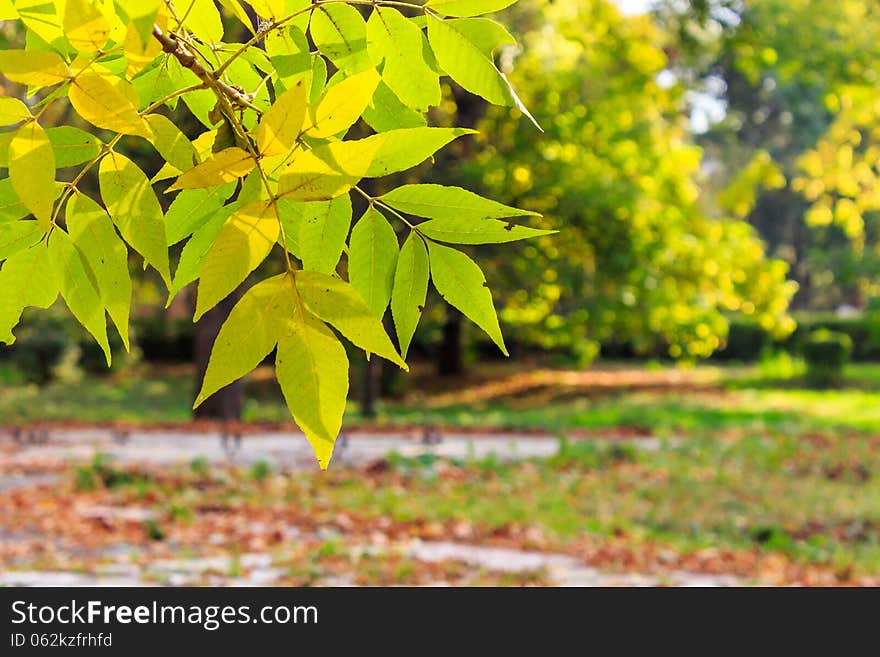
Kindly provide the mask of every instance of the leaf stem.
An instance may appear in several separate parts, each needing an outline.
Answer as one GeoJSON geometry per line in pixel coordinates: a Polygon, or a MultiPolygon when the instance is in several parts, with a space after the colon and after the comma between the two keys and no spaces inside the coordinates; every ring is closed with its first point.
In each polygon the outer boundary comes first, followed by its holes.
{"type": "Polygon", "coordinates": [[[124,135],[120,133],[116,135],[113,139],[102,147],[101,151],[80,170],[71,182],[65,184],[65,188],[53,212],[50,222],[51,225],[55,225],[62,207],[73,191],[76,191],[76,186],[95,165],[106,155],[111,152],[115,145],[124,135]]]}

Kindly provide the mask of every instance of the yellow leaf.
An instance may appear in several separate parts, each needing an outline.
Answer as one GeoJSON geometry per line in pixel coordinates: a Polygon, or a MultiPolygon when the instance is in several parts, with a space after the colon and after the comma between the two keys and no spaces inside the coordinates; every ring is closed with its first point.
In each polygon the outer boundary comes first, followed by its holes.
{"type": "Polygon", "coordinates": [[[34,214],[43,230],[49,230],[53,206],[53,196],[50,192],[54,184],[55,170],[54,152],[50,141],[44,130],[35,121],[23,126],[16,131],[9,145],[9,175],[14,189],[27,208],[34,214]]]}
{"type": "Polygon", "coordinates": [[[349,364],[345,349],[331,330],[321,321],[305,309],[300,302],[294,316],[289,322],[279,342],[276,360],[276,375],[288,405],[296,422],[303,431],[312,446],[321,468],[326,469],[331,458],[335,441],[341,428],[348,390],[348,376],[349,364]]]}
{"type": "Polygon", "coordinates": [[[291,149],[299,136],[305,117],[307,106],[305,82],[301,78],[291,88],[278,97],[275,103],[267,110],[263,116],[256,135],[258,150],[262,156],[271,156],[285,153],[291,149]]]}
{"type": "Polygon", "coordinates": [[[68,99],[81,117],[98,127],[116,132],[152,139],[152,132],[146,123],[138,113],[138,96],[133,86],[125,80],[111,75],[105,75],[89,69],[72,81],[68,99]]]}
{"type": "Polygon", "coordinates": [[[40,86],[54,85],[70,77],[71,72],[68,66],[60,56],[53,52],[45,52],[18,50],[0,50],[0,71],[12,81],[27,85],[40,86]]]}
{"type": "Polygon", "coordinates": [[[283,18],[286,14],[285,0],[248,0],[248,2],[259,16],[263,18],[283,18]]]}
{"type": "MultiPolygon", "coordinates": [[[[144,41],[138,24],[132,22],[127,26],[123,45],[124,54],[128,63],[126,71],[127,76],[131,78],[146,67],[163,52],[161,44],[155,38],[149,38],[144,41]]],[[[167,17],[164,13],[156,16],[156,23],[164,30],[167,23],[167,17]]]]}
{"type": "Polygon", "coordinates": [[[239,147],[230,147],[215,154],[208,159],[182,174],[172,186],[168,188],[167,192],[172,192],[177,190],[202,188],[215,186],[230,182],[244,176],[254,168],[255,163],[251,155],[239,147]]]}
{"type": "Polygon", "coordinates": [[[5,96],[0,96],[0,126],[5,126],[16,123],[31,118],[30,112],[27,106],[22,102],[19,99],[5,96]]]}
{"type": "Polygon", "coordinates": [[[356,122],[370,102],[380,80],[379,75],[373,68],[345,79],[327,90],[315,107],[311,109],[304,123],[303,133],[311,137],[324,138],[332,136],[347,130],[356,122]]]}
{"type": "Polygon", "coordinates": [[[196,310],[194,320],[198,319],[238,287],[245,279],[268,256],[280,233],[279,222],[272,204],[257,200],[235,211],[224,225],[205,258],[201,271],[196,310]]]}
{"type": "Polygon", "coordinates": [[[107,42],[110,31],[110,24],[92,0],[65,0],[64,7],[63,27],[68,40],[77,51],[84,52],[96,52],[103,48],[107,42]]]}
{"type": "Polygon", "coordinates": [[[382,143],[381,139],[366,139],[362,140],[341,141],[329,144],[320,148],[320,157],[314,150],[301,153],[284,172],[279,179],[279,196],[298,201],[328,200],[348,192],[366,173],[382,143]]]}

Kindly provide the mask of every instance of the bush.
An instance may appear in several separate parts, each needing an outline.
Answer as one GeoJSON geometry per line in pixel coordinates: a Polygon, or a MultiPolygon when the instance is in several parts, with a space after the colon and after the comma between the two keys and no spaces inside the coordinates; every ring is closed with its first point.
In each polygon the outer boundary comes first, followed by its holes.
{"type": "Polygon", "coordinates": [[[807,380],[812,385],[820,387],[837,387],[842,383],[844,366],[848,363],[852,355],[853,345],[851,338],[847,334],[826,329],[819,329],[810,334],[809,338],[804,342],[802,350],[807,364],[807,380]]]}
{"type": "Polygon", "coordinates": [[[55,368],[59,365],[70,344],[68,327],[63,319],[51,316],[45,316],[36,321],[28,322],[18,329],[16,341],[12,347],[9,358],[26,382],[44,385],[52,380],[55,368]]]}

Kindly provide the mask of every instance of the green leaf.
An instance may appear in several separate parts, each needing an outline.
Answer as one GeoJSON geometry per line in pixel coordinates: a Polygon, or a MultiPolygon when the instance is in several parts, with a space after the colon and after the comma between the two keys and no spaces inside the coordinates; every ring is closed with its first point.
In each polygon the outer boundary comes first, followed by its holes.
{"type": "Polygon", "coordinates": [[[92,335],[104,351],[108,367],[111,365],[111,353],[107,333],[105,310],[97,291],[90,280],[81,255],[69,235],[60,228],[56,228],[49,237],[48,248],[49,262],[60,288],[60,292],[72,314],[92,335]]]}
{"type": "Polygon", "coordinates": [[[378,142],[379,146],[364,175],[366,177],[380,177],[409,169],[421,163],[430,157],[438,150],[460,136],[473,134],[477,131],[463,128],[418,127],[406,129],[394,130],[375,135],[361,141],[365,142],[369,141],[378,142]]]}
{"type": "Polygon", "coordinates": [[[184,190],[177,195],[165,215],[166,238],[169,246],[177,243],[194,233],[216,214],[233,191],[234,183],[202,189],[184,190]]]}
{"type": "Polygon", "coordinates": [[[428,241],[430,261],[431,277],[437,290],[448,303],[456,308],[488,334],[505,355],[509,355],[504,343],[490,291],[486,285],[485,276],[477,264],[466,255],[458,250],[428,241]]]}
{"type": "Polygon", "coordinates": [[[497,22],[486,18],[468,18],[470,19],[450,20],[446,22],[462,33],[468,40],[474,44],[491,60],[496,50],[502,45],[516,45],[516,40],[504,26],[497,22]]]}
{"type": "Polygon", "coordinates": [[[66,226],[70,236],[94,276],[101,303],[107,310],[118,331],[126,350],[130,350],[129,335],[129,322],[132,294],[132,284],[128,268],[128,252],[104,209],[83,193],[75,193],[66,206],[66,226]]]}
{"type": "MultiPolygon", "coordinates": [[[[18,196],[13,188],[12,181],[8,178],[0,180],[0,223],[18,220],[27,216],[31,213],[18,196]]],[[[62,183],[55,183],[50,192],[53,201],[58,197],[63,187],[62,183]]]]}
{"type": "Polygon", "coordinates": [[[0,261],[31,247],[39,241],[46,232],[37,221],[23,220],[25,221],[12,221],[0,223],[0,261]]]}
{"type": "Polygon", "coordinates": [[[303,204],[301,220],[297,243],[302,256],[303,268],[330,274],[334,272],[342,254],[351,224],[352,214],[351,200],[347,194],[331,200],[303,204]]]}
{"type": "Polygon", "coordinates": [[[372,68],[373,64],[367,52],[367,44],[366,25],[360,12],[352,6],[345,4],[330,4],[317,7],[312,14],[310,25],[310,32],[317,48],[325,56],[339,69],[350,75],[372,68]]]}
{"type": "Polygon", "coordinates": [[[382,79],[394,93],[406,106],[423,111],[440,104],[441,96],[439,77],[433,58],[422,30],[392,7],[375,7],[367,24],[367,47],[373,62],[377,65],[384,61],[382,79]]]}
{"type": "Polygon", "coordinates": [[[79,165],[89,161],[99,154],[101,147],[101,142],[95,136],[73,126],[59,126],[45,129],[53,148],[56,167],[61,168],[79,165]]]}
{"type": "Polygon", "coordinates": [[[276,362],[276,375],[287,403],[296,422],[303,431],[313,448],[320,467],[326,469],[332,456],[334,444],[341,427],[348,390],[348,376],[349,364],[345,349],[333,332],[300,305],[279,341],[276,362]]]}
{"type": "Polygon", "coordinates": [[[449,21],[444,21],[428,14],[428,36],[433,50],[440,66],[457,82],[464,88],[496,105],[512,105],[509,90],[509,86],[493,63],[482,51],[479,46],[472,41],[449,21]]]}
{"type": "Polygon", "coordinates": [[[443,242],[462,244],[485,244],[510,242],[555,233],[556,231],[535,229],[493,219],[482,219],[476,220],[466,217],[448,217],[443,219],[433,219],[422,223],[417,226],[419,232],[432,239],[443,242]]]}
{"type": "Polygon", "coordinates": [[[383,316],[391,298],[399,249],[397,238],[394,230],[383,214],[371,206],[356,224],[351,233],[348,261],[349,280],[374,314],[379,318],[383,316]]]}
{"type": "Polygon", "coordinates": [[[0,127],[17,123],[31,118],[31,114],[27,106],[19,99],[7,96],[0,96],[0,127]]]}
{"type": "Polygon", "coordinates": [[[264,156],[270,156],[286,153],[292,148],[300,134],[307,109],[305,80],[299,79],[291,87],[277,98],[275,103],[264,114],[257,131],[256,140],[259,153],[264,156]]]}
{"type": "Polygon", "coordinates": [[[224,225],[204,260],[200,275],[196,310],[194,320],[198,319],[237,288],[254,269],[267,257],[279,234],[279,223],[272,204],[261,201],[257,201],[235,210],[224,225]]]}
{"type": "Polygon", "coordinates": [[[442,15],[457,17],[464,17],[477,16],[483,14],[495,12],[514,4],[517,0],[430,0],[425,6],[442,15]]]}
{"type": "Polygon", "coordinates": [[[198,278],[205,258],[224,225],[238,205],[229,205],[217,209],[211,216],[207,217],[199,228],[192,235],[182,250],[174,276],[166,306],[170,306],[172,300],[184,287],[198,278]]]}
{"type": "Polygon", "coordinates": [[[34,214],[44,231],[48,231],[53,211],[53,195],[46,192],[54,187],[55,169],[54,154],[51,143],[44,130],[35,121],[18,128],[9,144],[9,176],[15,191],[26,207],[34,214]]]}
{"type": "Polygon", "coordinates": [[[411,232],[400,251],[395,270],[391,300],[391,309],[402,354],[405,358],[425,305],[429,278],[429,262],[428,255],[423,239],[411,232]]]}
{"type": "Polygon", "coordinates": [[[163,115],[159,114],[151,114],[146,117],[147,122],[154,134],[154,138],[151,143],[166,161],[181,171],[186,171],[199,164],[200,159],[192,143],[173,122],[163,115]]]}
{"type": "Polygon", "coordinates": [[[59,290],[54,271],[49,262],[46,242],[41,242],[35,246],[20,252],[8,258],[0,271],[0,290],[4,290],[0,297],[0,343],[13,344],[15,340],[12,330],[19,322],[23,309],[30,306],[44,308],[51,306],[57,298],[59,290]]]}
{"type": "Polygon", "coordinates": [[[170,285],[170,272],[163,214],[159,203],[147,178],[135,163],[124,156],[111,151],[101,162],[99,172],[99,183],[102,198],[109,214],[125,240],[132,248],[143,256],[146,263],[151,265],[158,271],[166,285],[170,285]]]}
{"type": "Polygon", "coordinates": [[[365,122],[377,132],[383,132],[394,129],[422,127],[427,125],[426,119],[422,113],[406,106],[391,90],[385,82],[381,82],[378,86],[369,105],[364,111],[362,116],[365,122]]]}
{"type": "Polygon", "coordinates": [[[302,261],[300,253],[299,236],[302,224],[304,221],[304,208],[309,204],[305,203],[293,202],[286,199],[279,199],[277,204],[279,216],[284,233],[283,240],[280,234],[278,242],[283,246],[285,242],[289,252],[302,261]]]}
{"type": "Polygon", "coordinates": [[[502,219],[517,216],[539,216],[534,212],[513,208],[482,197],[472,192],[456,187],[450,187],[432,184],[403,185],[379,198],[394,209],[413,215],[433,219],[502,219]]]}
{"type": "Polygon", "coordinates": [[[214,154],[203,162],[191,168],[181,175],[174,184],[167,189],[166,193],[184,189],[193,189],[217,186],[234,181],[250,172],[255,166],[255,162],[249,153],[238,147],[231,147],[214,154]]]}
{"type": "Polygon", "coordinates": [[[253,371],[275,347],[294,311],[294,291],[289,274],[282,274],[258,283],[248,290],[237,303],[221,328],[215,340],[201,389],[194,403],[195,408],[217,391],[253,371]]]}
{"type": "Polygon", "coordinates": [[[491,58],[484,50],[486,46],[484,42],[486,35],[485,25],[472,29],[464,28],[465,21],[444,21],[429,13],[427,20],[429,41],[440,66],[457,82],[464,88],[496,105],[516,107],[540,130],[540,126],[516,94],[506,77],[497,69],[491,58]]]}
{"type": "Polygon", "coordinates": [[[338,330],[355,345],[370,353],[374,353],[395,363],[404,369],[409,369],[394,348],[380,320],[373,313],[355,289],[348,283],[338,278],[312,271],[297,271],[295,275],[296,288],[303,302],[309,311],[338,330]]]}

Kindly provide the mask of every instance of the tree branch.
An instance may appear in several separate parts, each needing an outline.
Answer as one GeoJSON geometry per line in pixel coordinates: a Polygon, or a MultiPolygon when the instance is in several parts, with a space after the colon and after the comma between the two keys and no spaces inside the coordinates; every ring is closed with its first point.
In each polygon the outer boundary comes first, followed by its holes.
{"type": "Polygon", "coordinates": [[[196,58],[185,46],[172,36],[164,33],[158,26],[154,25],[152,33],[153,37],[162,45],[163,51],[175,57],[181,65],[190,70],[201,80],[204,85],[224,95],[232,102],[240,106],[255,109],[252,104],[253,98],[245,92],[217,79],[214,73],[201,64],[196,58]]]}

